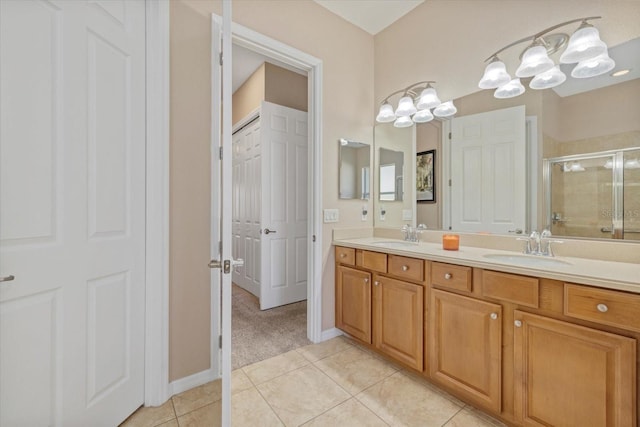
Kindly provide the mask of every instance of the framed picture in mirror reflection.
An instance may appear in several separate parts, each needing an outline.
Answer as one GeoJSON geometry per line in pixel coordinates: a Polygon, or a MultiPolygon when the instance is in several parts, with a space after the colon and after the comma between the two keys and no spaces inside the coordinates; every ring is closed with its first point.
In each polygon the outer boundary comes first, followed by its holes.
{"type": "Polygon", "coordinates": [[[416,154],[416,188],[417,202],[430,202],[432,203],[436,201],[435,182],[435,162],[436,150],[427,150],[416,154]]]}

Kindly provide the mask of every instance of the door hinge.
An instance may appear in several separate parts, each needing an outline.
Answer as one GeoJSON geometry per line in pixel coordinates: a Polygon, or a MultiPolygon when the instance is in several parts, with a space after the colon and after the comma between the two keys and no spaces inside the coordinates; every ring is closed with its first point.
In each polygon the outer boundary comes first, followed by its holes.
{"type": "Polygon", "coordinates": [[[316,242],[316,235],[313,235],[312,238],[312,242],[316,242]]]}
{"type": "Polygon", "coordinates": [[[222,335],[219,335],[219,341],[218,339],[219,349],[222,349],[222,335]]]}
{"type": "Polygon", "coordinates": [[[220,52],[219,57],[219,63],[221,67],[223,64],[223,52],[220,52]]]}
{"type": "Polygon", "coordinates": [[[453,186],[452,185],[452,181],[453,180],[449,179],[448,182],[449,187],[453,186]]]}
{"type": "Polygon", "coordinates": [[[220,147],[219,150],[219,159],[222,160],[223,160],[223,147],[220,147]]]}
{"type": "Polygon", "coordinates": [[[221,255],[222,251],[222,243],[220,240],[218,245],[219,251],[219,255],[221,255]]]}
{"type": "Polygon", "coordinates": [[[448,135],[449,140],[453,139],[452,138],[452,134],[453,133],[449,132],[448,135]]]}

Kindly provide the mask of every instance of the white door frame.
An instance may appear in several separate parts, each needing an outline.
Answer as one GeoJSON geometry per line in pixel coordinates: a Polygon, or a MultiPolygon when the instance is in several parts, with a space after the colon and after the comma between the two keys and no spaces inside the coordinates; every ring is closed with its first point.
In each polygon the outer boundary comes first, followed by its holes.
{"type": "Polygon", "coordinates": [[[146,95],[147,99],[146,134],[146,288],[145,331],[145,385],[144,402],[145,406],[159,406],[170,397],[168,372],[169,364],[169,200],[169,93],[170,88],[169,71],[169,32],[170,0],[146,0],[146,95]]]}
{"type": "MultiPolygon", "coordinates": [[[[307,229],[308,242],[307,305],[307,338],[314,343],[322,341],[322,260],[321,256],[322,248],[322,229],[321,214],[322,198],[322,182],[321,178],[322,160],[322,60],[269,37],[238,24],[232,22],[232,43],[243,47],[307,72],[308,78],[308,105],[310,152],[308,161],[310,178],[308,182],[308,190],[311,195],[308,199],[307,206],[309,217],[307,229]]],[[[213,19],[222,19],[215,15],[213,19]]]]}
{"type": "MultiPolygon", "coordinates": [[[[145,392],[145,406],[159,406],[170,397],[168,372],[169,362],[169,129],[170,88],[169,35],[170,0],[146,0],[147,70],[147,109],[146,232],[145,392]]],[[[320,174],[322,167],[322,60],[237,24],[232,25],[233,42],[262,54],[307,71],[310,83],[308,87],[309,111],[309,131],[311,150],[309,158],[309,170],[312,176],[309,182],[309,190],[312,195],[308,202],[309,221],[308,235],[314,238],[309,238],[308,259],[308,289],[307,336],[313,342],[320,342],[322,338],[321,307],[322,261],[321,257],[322,241],[321,205],[322,185],[320,174]]]]}

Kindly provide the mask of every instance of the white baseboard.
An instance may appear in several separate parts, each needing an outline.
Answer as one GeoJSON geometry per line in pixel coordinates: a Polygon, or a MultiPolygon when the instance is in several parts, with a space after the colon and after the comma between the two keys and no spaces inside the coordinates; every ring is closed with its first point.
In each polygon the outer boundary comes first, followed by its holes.
{"type": "Polygon", "coordinates": [[[343,335],[342,331],[334,327],[330,329],[322,331],[321,337],[321,341],[325,341],[339,336],[343,335]]]}
{"type": "Polygon", "coordinates": [[[202,371],[180,379],[174,381],[169,384],[169,395],[172,396],[199,386],[205,384],[218,378],[216,374],[213,369],[209,369],[202,371]]]}

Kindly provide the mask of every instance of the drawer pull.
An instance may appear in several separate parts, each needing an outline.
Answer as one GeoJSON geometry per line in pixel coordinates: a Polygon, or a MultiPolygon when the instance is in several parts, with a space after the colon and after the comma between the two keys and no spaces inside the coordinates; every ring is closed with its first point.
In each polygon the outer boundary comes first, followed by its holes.
{"type": "Polygon", "coordinates": [[[597,305],[597,309],[599,312],[606,313],[608,310],[608,308],[606,304],[603,304],[601,303],[597,305]]]}
{"type": "Polygon", "coordinates": [[[452,274],[450,273],[446,273],[444,276],[444,277],[446,280],[450,280],[452,278],[452,274]]]}
{"type": "Polygon", "coordinates": [[[340,258],[345,258],[346,256],[346,254],[345,253],[341,253],[340,256],[340,258]]]}
{"type": "Polygon", "coordinates": [[[491,312],[490,317],[492,320],[496,320],[498,318],[498,314],[496,313],[492,313],[491,312]]]}
{"type": "Polygon", "coordinates": [[[406,271],[405,272],[409,270],[409,267],[407,265],[403,265],[402,267],[402,271],[406,271]]]}
{"type": "Polygon", "coordinates": [[[374,281],[374,285],[377,286],[381,283],[378,281],[374,281]]]}
{"type": "Polygon", "coordinates": [[[518,328],[522,326],[522,321],[520,320],[515,320],[514,323],[515,327],[519,327],[518,328]]]}

